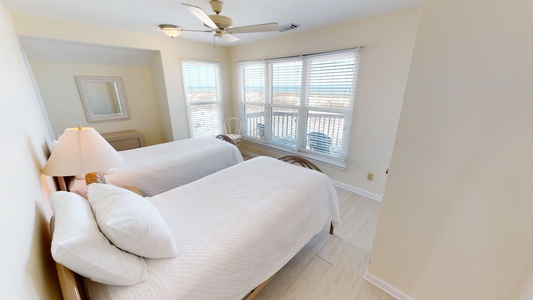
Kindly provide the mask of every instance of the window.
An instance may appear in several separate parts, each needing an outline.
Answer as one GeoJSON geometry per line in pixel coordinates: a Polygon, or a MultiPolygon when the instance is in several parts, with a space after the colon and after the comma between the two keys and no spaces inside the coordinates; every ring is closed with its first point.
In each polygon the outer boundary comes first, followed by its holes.
{"type": "Polygon", "coordinates": [[[239,63],[241,108],[244,122],[243,133],[245,139],[313,158],[341,167],[347,155],[354,103],[359,61],[359,48],[342,51],[280,59],[239,63]]]}
{"type": "Polygon", "coordinates": [[[222,103],[219,80],[220,76],[220,67],[218,63],[191,61],[182,61],[182,68],[184,88],[188,119],[189,131],[191,137],[196,137],[210,135],[216,135],[222,132],[222,119],[223,115],[222,108],[222,103]]]}

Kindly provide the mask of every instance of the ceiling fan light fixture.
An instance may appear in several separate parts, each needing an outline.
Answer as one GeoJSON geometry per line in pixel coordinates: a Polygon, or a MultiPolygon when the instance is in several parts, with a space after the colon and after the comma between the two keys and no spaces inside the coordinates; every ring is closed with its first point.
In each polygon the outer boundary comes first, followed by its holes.
{"type": "Polygon", "coordinates": [[[172,38],[179,36],[181,33],[183,28],[179,26],[171,24],[162,24],[158,26],[161,28],[160,29],[168,36],[172,38]]]}

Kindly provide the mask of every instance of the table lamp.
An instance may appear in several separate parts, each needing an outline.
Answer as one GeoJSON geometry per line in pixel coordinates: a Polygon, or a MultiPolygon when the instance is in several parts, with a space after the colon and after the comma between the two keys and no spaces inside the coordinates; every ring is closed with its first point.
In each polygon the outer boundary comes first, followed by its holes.
{"type": "MultiPolygon", "coordinates": [[[[95,182],[105,182],[103,176],[97,173],[117,166],[125,160],[95,129],[90,127],[82,127],[78,126],[77,128],[67,128],[59,139],[52,153],[44,167],[42,173],[46,175],[60,177],[86,174],[86,180],[87,184],[95,182]]],[[[61,189],[66,190],[63,180],[61,189]]]]}

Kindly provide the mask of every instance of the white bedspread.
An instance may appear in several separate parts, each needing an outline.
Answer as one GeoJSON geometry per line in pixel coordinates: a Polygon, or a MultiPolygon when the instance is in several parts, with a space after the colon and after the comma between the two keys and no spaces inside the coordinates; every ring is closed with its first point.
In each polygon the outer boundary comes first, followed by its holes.
{"type": "Polygon", "coordinates": [[[150,279],[135,286],[127,287],[108,286],[88,281],[88,292],[92,299],[241,299],[250,291],[274,274],[285,264],[316,234],[330,221],[335,225],[339,223],[338,198],[331,180],[324,174],[266,157],[257,157],[149,199],[158,208],[171,230],[180,252],[178,257],[171,259],[146,259],[150,279]]]}
{"type": "Polygon", "coordinates": [[[191,182],[218,171],[243,161],[241,153],[236,146],[212,137],[203,137],[182,140],[119,152],[125,158],[125,162],[113,173],[105,175],[107,183],[122,186],[136,186],[144,196],[153,196],[191,182]]]}

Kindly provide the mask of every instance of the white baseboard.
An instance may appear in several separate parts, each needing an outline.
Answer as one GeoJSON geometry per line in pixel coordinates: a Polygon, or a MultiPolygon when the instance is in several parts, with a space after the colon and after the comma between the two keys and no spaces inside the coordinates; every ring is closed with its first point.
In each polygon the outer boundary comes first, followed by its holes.
{"type": "Polygon", "coordinates": [[[414,299],[400,291],[386,282],[377,277],[373,275],[367,271],[363,277],[366,281],[375,286],[396,299],[401,300],[414,300],[414,299]]]}
{"type": "Polygon", "coordinates": [[[332,180],[335,186],[339,187],[354,193],[364,196],[373,200],[380,201],[382,200],[382,195],[380,195],[373,193],[367,191],[347,184],[334,180],[332,180]]]}
{"type": "MultiPolygon", "coordinates": [[[[347,184],[334,180],[332,180],[335,186],[366,197],[372,199],[372,200],[381,201],[382,199],[382,195],[380,195],[373,193],[367,191],[347,184]]],[[[244,155],[251,157],[257,157],[258,155],[254,153],[248,151],[242,150],[239,151],[244,155]]]]}

